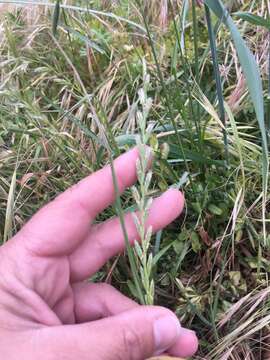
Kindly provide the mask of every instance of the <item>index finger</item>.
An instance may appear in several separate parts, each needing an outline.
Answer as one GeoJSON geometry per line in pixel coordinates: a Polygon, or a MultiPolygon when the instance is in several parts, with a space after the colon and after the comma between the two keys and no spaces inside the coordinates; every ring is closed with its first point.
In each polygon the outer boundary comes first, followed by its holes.
{"type": "MultiPolygon", "coordinates": [[[[53,201],[40,210],[23,228],[21,233],[24,237],[27,244],[34,253],[45,256],[56,255],[65,255],[71,253],[85,237],[88,233],[91,222],[96,216],[100,212],[113,203],[115,199],[115,191],[113,183],[112,173],[110,165],[109,165],[84,179],[60,195],[53,201]]],[[[136,162],[139,157],[138,149],[134,148],[121,156],[114,161],[114,168],[120,194],[137,180],[136,170],[136,162]]]]}

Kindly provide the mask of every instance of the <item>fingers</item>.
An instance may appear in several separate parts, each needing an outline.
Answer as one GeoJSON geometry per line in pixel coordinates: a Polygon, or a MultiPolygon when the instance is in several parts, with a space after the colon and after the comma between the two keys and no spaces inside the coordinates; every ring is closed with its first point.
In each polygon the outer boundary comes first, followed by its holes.
{"type": "MultiPolygon", "coordinates": [[[[96,226],[92,228],[88,236],[85,240],[70,257],[71,273],[72,280],[77,282],[85,279],[98,270],[111,257],[124,250],[125,246],[125,243],[121,226],[118,218],[114,218],[104,223],[96,226]]],[[[179,216],[182,211],[184,204],[184,197],[178,190],[170,189],[165,193],[154,201],[150,210],[148,218],[147,227],[152,226],[154,233],[166,226],[179,216]]],[[[125,216],[125,224],[130,242],[134,243],[134,239],[138,239],[137,231],[131,213],[130,213],[125,216]]]]}
{"type": "MultiPolygon", "coordinates": [[[[123,295],[113,287],[107,284],[79,283],[73,286],[75,307],[75,313],[76,321],[79,323],[87,322],[97,320],[119,314],[141,306],[135,302],[123,295]]],[[[167,353],[173,356],[189,357],[196,353],[198,346],[198,340],[195,332],[181,327],[181,333],[173,345],[167,349],[167,353]]]]}
{"type": "Polygon", "coordinates": [[[104,283],[100,284],[90,283],[78,283],[73,286],[74,300],[74,309],[76,321],[78,323],[87,322],[100,319],[118,314],[132,309],[139,306],[138,304],[125,296],[108,284],[104,283]]]}
{"type": "MultiPolygon", "coordinates": [[[[173,313],[163,308],[157,307],[142,307],[140,306],[133,309],[112,317],[88,323],[77,325],[70,325],[44,329],[39,331],[40,346],[47,349],[61,358],[68,360],[73,360],[78,358],[81,360],[88,360],[90,355],[92,360],[116,360],[120,359],[131,360],[139,360],[148,358],[156,354],[164,353],[169,348],[182,336],[186,336],[177,319],[173,313]]],[[[187,351],[183,348],[177,356],[181,356],[182,351],[187,351]]]]}
{"type": "MultiPolygon", "coordinates": [[[[83,239],[89,231],[90,223],[98,213],[111,204],[115,198],[115,194],[110,166],[107,166],[99,171],[91,175],[69,189],[59,196],[52,202],[39,211],[23,228],[21,232],[32,252],[42,255],[65,255],[72,252],[83,239]]],[[[125,188],[131,186],[136,180],[136,161],[139,157],[137,148],[126,153],[115,160],[114,165],[119,191],[123,192],[125,188]]]]}
{"type": "Polygon", "coordinates": [[[169,354],[173,356],[181,356],[185,358],[188,358],[192,356],[197,352],[198,346],[198,340],[196,334],[192,331],[188,329],[183,329],[182,336],[179,336],[179,337],[175,343],[168,351],[169,354]]]}

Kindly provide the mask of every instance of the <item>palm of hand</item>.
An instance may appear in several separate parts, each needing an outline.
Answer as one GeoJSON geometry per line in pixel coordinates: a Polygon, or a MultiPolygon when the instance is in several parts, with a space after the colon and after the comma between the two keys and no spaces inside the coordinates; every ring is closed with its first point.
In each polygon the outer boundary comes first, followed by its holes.
{"type": "MultiPolygon", "coordinates": [[[[109,317],[140,308],[138,304],[125,297],[107,284],[92,284],[84,281],[98,270],[110,258],[124,249],[124,241],[119,221],[116,217],[98,225],[93,225],[94,217],[114,201],[114,191],[110,168],[106,167],[74,186],[38,212],[23,228],[16,236],[0,249],[0,321],[0,332],[13,334],[2,344],[0,339],[0,348],[7,349],[5,354],[11,359],[10,349],[14,340],[14,330],[17,337],[23,359],[35,359],[39,357],[46,359],[54,359],[53,354],[57,351],[63,352],[63,359],[75,359],[79,355],[84,359],[85,349],[98,349],[91,359],[115,359],[106,347],[106,337],[100,340],[94,339],[92,345],[90,337],[83,334],[90,330],[103,335],[101,323],[93,320],[108,318],[101,321],[109,321],[109,317]],[[30,335],[31,341],[31,351],[29,357],[29,348],[26,344],[30,335]],[[44,347],[50,348],[46,356],[41,355],[44,347]],[[71,354],[75,345],[79,353],[71,354]]],[[[178,216],[183,206],[183,196],[176,190],[171,190],[154,201],[148,220],[155,231],[164,227],[178,216]]],[[[115,168],[120,190],[122,191],[136,181],[136,161],[138,154],[135,149],[115,160],[115,168]]],[[[138,238],[131,215],[127,214],[124,219],[131,242],[138,238]]],[[[129,355],[131,359],[139,359],[139,353],[129,355]]],[[[149,356],[153,350],[149,344],[149,356]]],[[[113,319],[106,324],[113,324],[113,319]]],[[[108,337],[109,345],[112,339],[108,337]]]]}

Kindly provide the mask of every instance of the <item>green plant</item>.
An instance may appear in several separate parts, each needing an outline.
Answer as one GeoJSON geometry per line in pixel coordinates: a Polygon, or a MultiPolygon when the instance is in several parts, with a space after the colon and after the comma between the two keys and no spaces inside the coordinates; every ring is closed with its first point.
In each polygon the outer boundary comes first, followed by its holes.
{"type": "Polygon", "coordinates": [[[256,114],[261,134],[263,159],[262,164],[262,177],[263,181],[262,198],[262,213],[263,223],[264,245],[267,245],[267,238],[265,221],[268,183],[269,171],[268,148],[267,134],[265,126],[264,115],[264,106],[262,82],[259,69],[254,57],[250,50],[248,49],[232,19],[223,4],[220,0],[205,0],[205,2],[220,19],[229,28],[236,47],[240,63],[241,63],[243,71],[245,75],[249,90],[250,95],[252,99],[256,114]]]}
{"type": "Polygon", "coordinates": [[[151,161],[151,153],[150,148],[145,146],[148,144],[152,129],[151,125],[147,124],[148,115],[152,105],[152,99],[147,96],[150,79],[148,74],[147,74],[145,61],[144,63],[143,70],[143,87],[138,91],[140,108],[136,114],[139,132],[136,138],[136,143],[139,150],[139,159],[137,163],[137,174],[139,186],[132,188],[133,197],[138,209],[138,212],[133,214],[134,220],[139,236],[140,242],[135,241],[135,251],[139,264],[139,271],[141,279],[142,288],[144,289],[144,303],[150,305],[154,304],[154,281],[152,277],[153,265],[153,256],[151,252],[149,252],[152,233],[151,227],[147,227],[148,214],[152,203],[152,199],[149,195],[150,186],[152,177],[152,171],[148,169],[151,161]]]}

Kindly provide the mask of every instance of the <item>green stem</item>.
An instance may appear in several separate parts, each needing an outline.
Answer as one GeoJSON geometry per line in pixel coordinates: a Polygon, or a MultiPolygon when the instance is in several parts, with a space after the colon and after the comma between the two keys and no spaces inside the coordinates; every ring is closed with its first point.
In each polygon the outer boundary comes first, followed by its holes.
{"type": "Polygon", "coordinates": [[[145,304],[145,301],[142,289],[141,289],[139,277],[137,272],[137,268],[135,260],[135,257],[130,244],[124,220],[124,215],[123,210],[121,205],[121,201],[119,189],[115,172],[112,156],[110,154],[110,162],[112,173],[113,183],[115,191],[116,197],[115,206],[116,204],[117,215],[119,216],[120,222],[124,237],[126,247],[134,281],[136,288],[141,304],[145,304]]]}
{"type": "Polygon", "coordinates": [[[195,61],[195,72],[196,76],[195,78],[197,83],[199,84],[199,64],[198,45],[198,37],[199,39],[198,28],[197,16],[196,7],[196,1],[194,0],[192,0],[192,10],[193,28],[194,47],[195,61]]]}
{"type": "Polygon", "coordinates": [[[224,103],[222,87],[221,78],[219,70],[218,57],[217,55],[216,40],[212,25],[211,14],[209,9],[207,5],[205,5],[206,18],[209,36],[210,44],[211,51],[213,64],[215,80],[216,82],[218,102],[219,108],[220,118],[224,126],[223,133],[223,138],[225,150],[225,158],[228,166],[229,158],[228,145],[228,141],[226,127],[226,121],[224,103]]]}
{"type": "MultiPolygon", "coordinates": [[[[169,114],[173,127],[177,140],[178,144],[183,155],[183,157],[186,169],[189,175],[189,179],[192,187],[193,193],[195,193],[195,189],[193,183],[192,177],[190,175],[190,171],[186,157],[184,152],[183,145],[178,132],[176,123],[174,118],[173,111],[171,105],[169,96],[167,92],[165,83],[162,72],[160,67],[155,48],[150,31],[145,14],[142,12],[143,19],[145,28],[146,30],[150,45],[153,55],[155,64],[157,69],[158,75],[161,85],[162,91],[165,97],[166,104],[168,108],[169,114]]],[[[136,0],[139,6],[140,6],[140,1],[136,0]]]]}
{"type": "Polygon", "coordinates": [[[52,31],[54,36],[56,36],[57,30],[58,25],[60,16],[60,0],[56,0],[56,1],[53,14],[52,31]]]}
{"type": "MultiPolygon", "coordinates": [[[[196,116],[193,108],[193,104],[192,91],[190,84],[190,78],[186,75],[190,73],[190,72],[188,63],[183,53],[181,45],[181,41],[180,36],[175,19],[175,15],[173,6],[170,0],[169,0],[169,4],[173,15],[173,22],[174,30],[176,35],[176,39],[178,46],[183,68],[183,75],[185,79],[185,82],[188,95],[189,112],[190,118],[194,120],[195,127],[197,132],[199,148],[198,149],[201,154],[204,154],[204,150],[202,137],[202,133],[200,123],[199,106],[197,109],[197,116],[196,116]]],[[[202,175],[205,173],[205,167],[202,163],[201,168],[202,175]]],[[[194,135],[192,131],[190,132],[191,142],[193,141],[194,135]]],[[[199,64],[197,65],[198,71],[198,81],[199,79],[199,64]]],[[[188,128],[188,126],[185,121],[186,128],[188,128]]],[[[198,50],[198,46],[195,47],[197,48],[196,53],[198,50]]],[[[197,62],[198,60],[198,54],[197,56],[197,62]]]]}

